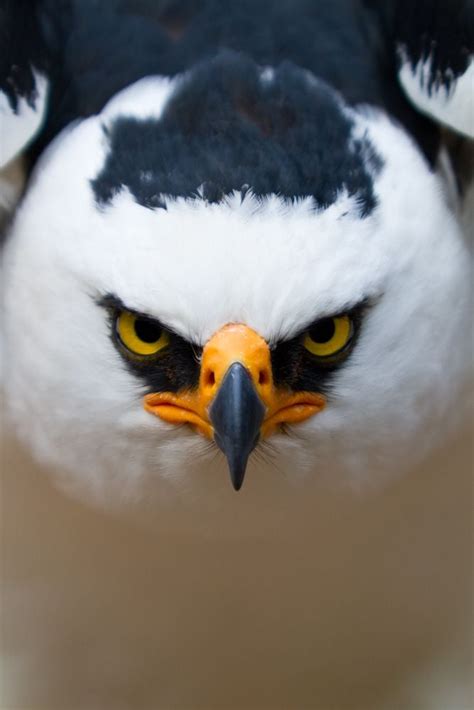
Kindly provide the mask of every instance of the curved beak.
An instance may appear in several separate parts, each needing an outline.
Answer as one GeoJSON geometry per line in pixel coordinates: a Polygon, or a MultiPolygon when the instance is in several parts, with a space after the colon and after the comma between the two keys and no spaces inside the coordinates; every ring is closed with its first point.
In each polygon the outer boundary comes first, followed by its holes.
{"type": "Polygon", "coordinates": [[[256,332],[242,324],[228,324],[215,333],[203,349],[199,385],[197,389],[176,394],[167,392],[147,395],[144,400],[145,409],[169,423],[180,424],[187,423],[192,425],[203,435],[214,440],[227,458],[232,484],[239,491],[244,478],[249,456],[261,438],[268,436],[283,424],[302,422],[323,409],[325,405],[325,398],[319,393],[293,392],[275,387],[272,373],[270,348],[264,339],[256,332]]]}
{"type": "Polygon", "coordinates": [[[244,478],[249,456],[257,444],[260,437],[260,430],[264,417],[266,409],[255,389],[250,373],[240,362],[234,362],[227,371],[217,394],[209,410],[209,417],[214,429],[214,440],[227,458],[232,483],[236,492],[240,489],[244,478]]]}

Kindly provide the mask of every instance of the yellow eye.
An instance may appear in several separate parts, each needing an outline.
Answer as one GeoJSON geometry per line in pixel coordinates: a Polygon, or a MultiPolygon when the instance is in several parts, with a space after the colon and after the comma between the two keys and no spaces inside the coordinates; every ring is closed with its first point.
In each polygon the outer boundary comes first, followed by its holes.
{"type": "Polygon", "coordinates": [[[129,351],[137,355],[146,356],[154,355],[168,345],[169,341],[169,335],[158,323],[150,319],[136,315],[128,311],[122,311],[117,318],[116,325],[117,332],[121,342],[129,351]]]}
{"type": "Polygon", "coordinates": [[[306,334],[303,343],[305,348],[314,355],[321,358],[326,358],[335,355],[344,349],[351,339],[353,334],[353,327],[351,319],[346,315],[326,318],[319,320],[306,334]]]}

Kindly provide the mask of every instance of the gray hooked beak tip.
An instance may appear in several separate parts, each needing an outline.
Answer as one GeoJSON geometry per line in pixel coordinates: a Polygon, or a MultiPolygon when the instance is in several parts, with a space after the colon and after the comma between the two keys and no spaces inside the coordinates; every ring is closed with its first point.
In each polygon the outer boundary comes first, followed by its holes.
{"type": "Polygon", "coordinates": [[[235,362],[228,369],[217,394],[209,410],[209,417],[214,429],[214,440],[227,458],[232,485],[236,491],[240,490],[244,479],[249,456],[257,444],[260,436],[260,430],[266,410],[254,387],[251,376],[245,367],[239,362],[235,362]]]}

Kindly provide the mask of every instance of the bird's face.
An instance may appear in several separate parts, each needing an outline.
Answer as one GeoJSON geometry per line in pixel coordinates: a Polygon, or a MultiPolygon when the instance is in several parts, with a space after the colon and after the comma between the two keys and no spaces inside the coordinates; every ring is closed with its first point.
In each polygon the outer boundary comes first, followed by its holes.
{"type": "Polygon", "coordinates": [[[214,205],[199,199],[169,199],[166,209],[150,209],[137,203],[128,190],[122,190],[107,207],[97,207],[91,184],[103,166],[107,149],[102,128],[108,112],[72,128],[57,141],[40,163],[7,242],[4,260],[4,366],[7,404],[18,429],[40,458],[57,468],[79,491],[106,500],[133,495],[151,486],[162,497],[178,495],[212,499],[228,486],[228,469],[235,489],[240,487],[248,462],[247,485],[256,477],[281,483],[324,474],[337,479],[344,473],[370,480],[407,467],[454,418],[464,382],[468,327],[467,260],[464,244],[442,194],[441,186],[404,133],[381,116],[358,117],[385,163],[374,184],[378,205],[362,219],[357,199],[342,191],[330,207],[316,209],[311,198],[289,203],[274,195],[261,200],[237,193],[214,205]]]}

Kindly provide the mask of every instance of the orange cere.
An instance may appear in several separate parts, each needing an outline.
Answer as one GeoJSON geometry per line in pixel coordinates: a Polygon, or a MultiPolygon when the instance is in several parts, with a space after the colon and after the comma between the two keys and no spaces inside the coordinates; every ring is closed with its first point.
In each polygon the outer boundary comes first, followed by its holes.
{"type": "Polygon", "coordinates": [[[243,324],[228,324],[219,330],[212,336],[203,349],[199,384],[197,390],[188,390],[177,394],[166,392],[146,395],[144,399],[145,409],[169,423],[178,424],[188,423],[194,426],[200,433],[209,438],[213,438],[213,428],[209,419],[208,411],[230,366],[237,362],[241,363],[251,375],[254,387],[266,409],[265,417],[261,429],[261,436],[266,437],[273,433],[277,426],[302,422],[323,409],[326,402],[324,396],[318,393],[296,392],[274,387],[270,348],[265,340],[255,331],[243,324]]]}

